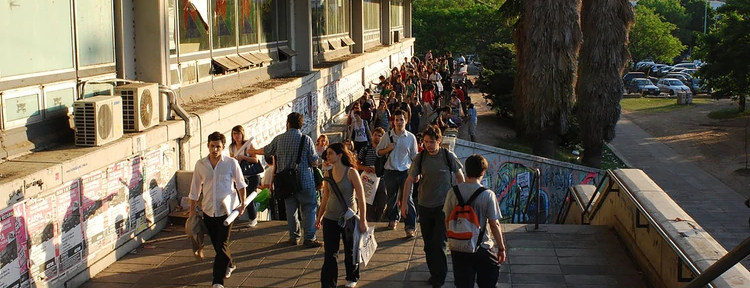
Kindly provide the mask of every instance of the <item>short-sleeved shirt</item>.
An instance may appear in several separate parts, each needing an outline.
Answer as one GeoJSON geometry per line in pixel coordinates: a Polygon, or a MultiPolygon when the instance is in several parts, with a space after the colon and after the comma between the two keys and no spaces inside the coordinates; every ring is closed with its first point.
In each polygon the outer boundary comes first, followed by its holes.
{"type": "Polygon", "coordinates": [[[441,148],[436,155],[431,155],[426,151],[421,152],[415,157],[409,170],[409,175],[414,178],[421,174],[422,176],[419,187],[418,204],[422,206],[430,208],[441,207],[445,202],[447,192],[452,186],[454,177],[451,172],[455,173],[460,169],[462,169],[462,165],[454,153],[446,149],[441,148]],[[447,161],[445,153],[448,153],[447,161]],[[450,169],[448,165],[451,165],[450,169]]]}
{"type": "Polygon", "coordinates": [[[294,167],[298,152],[301,137],[305,137],[302,154],[300,160],[299,168],[301,188],[304,190],[310,190],[314,191],[315,185],[311,167],[319,160],[319,156],[316,152],[314,144],[311,138],[307,135],[303,135],[299,129],[289,128],[287,131],[275,137],[268,145],[264,147],[264,153],[268,155],[272,155],[276,157],[275,161],[277,173],[294,167]]]}
{"type": "MultiPolygon", "coordinates": [[[[502,216],[495,193],[491,190],[486,190],[475,199],[471,205],[478,217],[479,223],[483,223],[485,229],[485,233],[481,245],[484,248],[490,251],[494,254],[496,253],[497,246],[493,239],[490,228],[487,225],[487,220],[499,220],[502,216]]],[[[458,185],[462,197],[466,202],[476,190],[482,186],[476,183],[462,183],[458,185]]],[[[447,219],[453,209],[458,203],[458,201],[451,187],[447,193],[446,200],[443,209],[447,219]]]]}

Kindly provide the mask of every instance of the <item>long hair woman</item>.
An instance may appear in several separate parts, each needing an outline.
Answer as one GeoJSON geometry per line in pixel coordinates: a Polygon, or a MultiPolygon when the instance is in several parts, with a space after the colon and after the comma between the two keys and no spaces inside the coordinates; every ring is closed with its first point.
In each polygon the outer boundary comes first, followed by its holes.
{"type": "Polygon", "coordinates": [[[321,284],[322,288],[337,287],[338,271],[337,258],[340,243],[343,239],[347,283],[344,287],[355,287],[359,278],[359,265],[354,265],[353,254],[353,237],[346,235],[345,228],[339,226],[339,219],[350,209],[359,214],[359,231],[363,233],[367,231],[366,204],[360,176],[356,168],[356,159],[348,149],[341,143],[334,143],[329,146],[326,153],[326,161],[331,163],[333,167],[329,174],[342,194],[346,207],[343,207],[341,202],[328,182],[324,184],[321,204],[317,217],[315,225],[317,229],[323,229],[324,245],[324,262],[321,272],[321,284]]]}
{"type": "MultiPolygon", "coordinates": [[[[256,149],[253,145],[253,138],[247,140],[243,125],[238,125],[233,127],[231,131],[232,137],[232,141],[229,147],[230,156],[234,158],[239,162],[243,161],[247,161],[251,163],[260,163],[258,158],[254,155],[247,154],[247,149],[256,149]]],[[[260,183],[260,177],[259,173],[254,175],[243,175],[248,186],[245,191],[247,195],[255,191],[260,183]]],[[[250,220],[247,227],[254,227],[258,224],[257,217],[257,211],[254,200],[247,207],[247,212],[250,220]]]]}

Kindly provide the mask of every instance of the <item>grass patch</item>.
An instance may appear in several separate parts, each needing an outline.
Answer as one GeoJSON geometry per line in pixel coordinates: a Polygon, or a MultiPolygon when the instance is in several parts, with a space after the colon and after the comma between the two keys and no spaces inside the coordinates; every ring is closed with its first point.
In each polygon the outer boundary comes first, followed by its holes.
{"type": "Polygon", "coordinates": [[[718,120],[727,119],[731,119],[750,115],[750,111],[739,112],[738,108],[734,107],[730,108],[727,108],[714,111],[710,112],[708,115],[709,118],[718,120]]]}
{"type": "MultiPolygon", "coordinates": [[[[523,139],[513,137],[509,138],[502,138],[495,147],[527,154],[532,154],[532,143],[523,139]]],[[[602,169],[610,169],[627,168],[627,165],[620,159],[605,145],[602,157],[602,169]]],[[[558,147],[556,150],[555,160],[581,165],[581,157],[574,156],[571,149],[564,147],[558,147]]]]}
{"type": "Polygon", "coordinates": [[[709,103],[712,99],[702,98],[693,98],[693,104],[681,105],[676,104],[677,99],[671,98],[624,98],[620,103],[623,110],[635,112],[658,113],[667,112],[684,109],[692,107],[696,104],[702,104],[709,103]]]}

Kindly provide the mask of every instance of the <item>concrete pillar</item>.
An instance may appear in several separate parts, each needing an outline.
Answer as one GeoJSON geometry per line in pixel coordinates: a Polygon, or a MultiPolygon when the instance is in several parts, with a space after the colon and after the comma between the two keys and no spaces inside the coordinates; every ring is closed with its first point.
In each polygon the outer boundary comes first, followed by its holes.
{"type": "Polygon", "coordinates": [[[355,43],[353,46],[353,53],[364,53],[364,0],[352,0],[351,11],[351,37],[355,43]]]}
{"type": "Polygon", "coordinates": [[[384,45],[393,45],[393,35],[391,32],[390,20],[391,2],[390,0],[381,0],[381,43],[384,45]]]}
{"type": "Polygon", "coordinates": [[[117,77],[124,79],[135,79],[135,45],[133,45],[134,33],[134,18],[133,0],[115,0],[114,4],[115,38],[115,48],[117,77]]]}
{"type": "Polygon", "coordinates": [[[404,38],[413,38],[412,23],[412,7],[413,5],[412,0],[404,0],[404,38]]]}
{"type": "Polygon", "coordinates": [[[294,31],[291,36],[291,43],[292,47],[298,54],[294,59],[293,71],[312,71],[313,67],[313,56],[312,33],[311,4],[311,0],[299,0],[297,1],[292,1],[293,17],[292,16],[293,21],[291,31],[294,31]]]}
{"type": "MultiPolygon", "coordinates": [[[[166,4],[165,0],[133,0],[134,9],[135,39],[135,72],[136,80],[158,83],[165,85],[169,85],[168,80],[168,48],[166,38],[166,29],[160,29],[167,24],[166,4]]],[[[128,39],[124,39],[126,44],[128,39]]]]}

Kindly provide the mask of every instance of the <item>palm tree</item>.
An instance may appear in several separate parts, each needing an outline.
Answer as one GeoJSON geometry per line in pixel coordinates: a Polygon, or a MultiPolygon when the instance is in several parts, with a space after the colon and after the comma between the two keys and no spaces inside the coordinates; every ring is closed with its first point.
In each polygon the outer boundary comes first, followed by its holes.
{"type": "Polygon", "coordinates": [[[521,16],[514,32],[518,63],[517,80],[514,90],[516,102],[516,115],[519,120],[517,132],[533,138],[533,154],[549,158],[554,158],[559,136],[567,132],[572,107],[575,100],[574,86],[578,62],[578,54],[582,40],[582,33],[580,27],[580,16],[581,0],[522,0],[515,3],[523,2],[521,16]]]}
{"type": "Polygon", "coordinates": [[[576,89],[578,99],[577,106],[577,114],[580,125],[580,134],[584,150],[583,163],[588,166],[599,168],[601,167],[604,142],[609,142],[615,138],[615,126],[620,116],[620,101],[624,92],[621,75],[630,57],[627,45],[630,28],[633,24],[635,17],[632,5],[626,0],[583,0],[581,19],[584,42],[580,52],[580,62],[578,66],[578,81],[576,89]]]}

